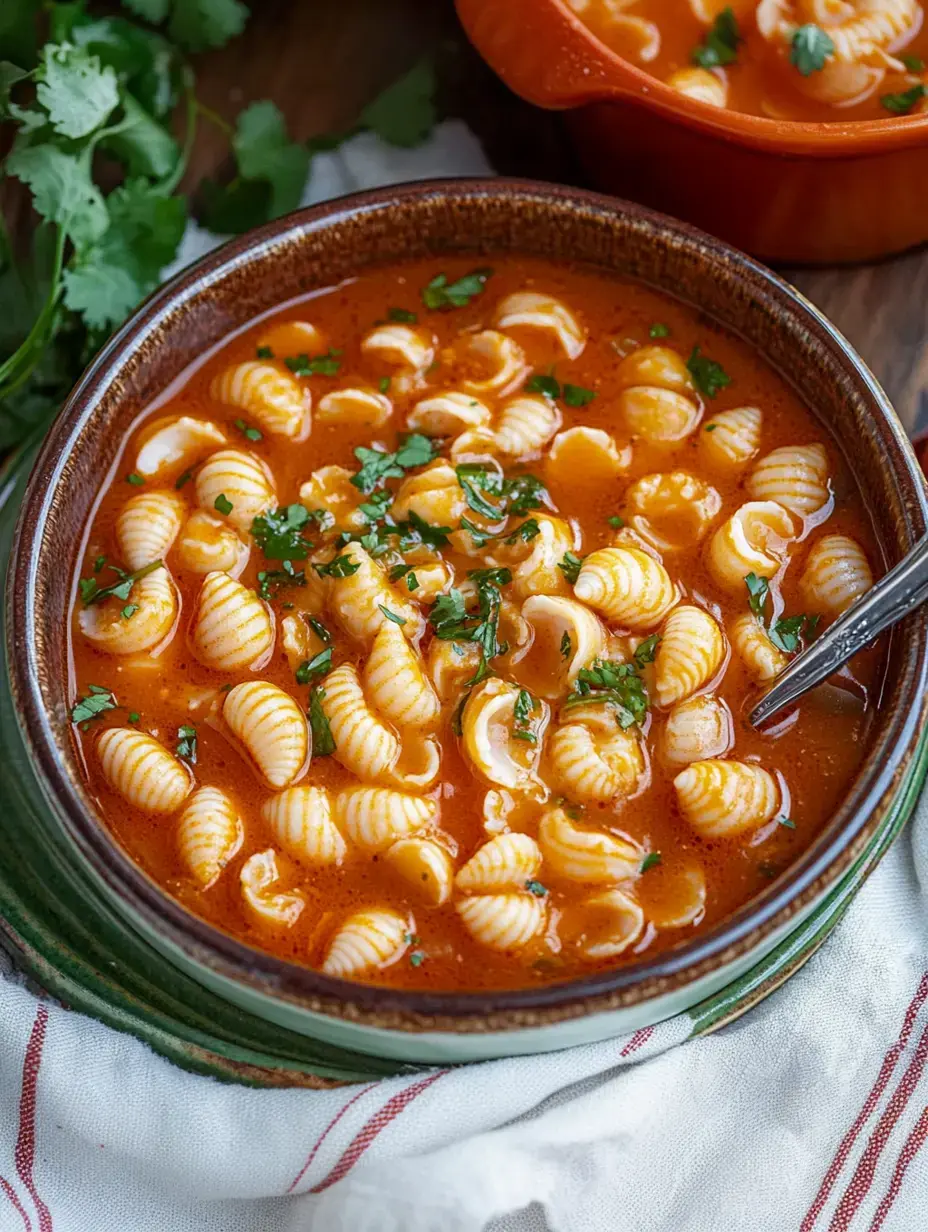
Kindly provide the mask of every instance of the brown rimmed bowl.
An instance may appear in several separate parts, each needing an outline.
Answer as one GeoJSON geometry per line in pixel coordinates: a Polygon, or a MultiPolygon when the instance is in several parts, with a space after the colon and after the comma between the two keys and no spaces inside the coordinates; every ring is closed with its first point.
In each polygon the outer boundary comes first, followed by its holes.
{"type": "Polygon", "coordinates": [[[23,933],[14,875],[43,886],[79,931],[105,920],[113,963],[145,964],[149,985],[174,994],[172,1013],[193,1022],[224,1013],[225,1032],[289,1041],[309,1037],[330,1055],[363,1054],[411,1063],[452,1062],[555,1049],[625,1033],[687,1010],[703,1023],[728,1016],[783,978],[818,941],[907,818],[925,775],[924,715],[928,614],[916,613],[895,629],[888,650],[885,685],[867,758],[833,818],[801,858],[750,903],[713,929],[654,958],[643,957],[621,969],[546,987],[512,992],[430,994],[372,987],[334,979],[250,948],[187,912],[130,860],[101,821],[81,782],[69,729],[67,685],[67,614],[82,526],[138,412],[208,347],[273,306],[381,264],[417,256],[522,254],[583,263],[600,271],[638,279],[692,306],[746,340],[797,389],[846,457],[859,484],[888,567],[927,531],[925,486],[908,441],[885,396],[849,344],[798,293],[754,261],[687,226],[618,200],[546,185],[498,180],[435,182],[365,193],[294,214],[226,245],[180,274],[149,300],[108,344],[82,379],[42,445],[28,482],[13,539],[6,588],[6,652],[11,694],[0,711],[10,772],[0,793],[8,850],[0,859],[0,902],[9,932],[23,933]],[[16,818],[30,801],[28,827],[16,818]]]}

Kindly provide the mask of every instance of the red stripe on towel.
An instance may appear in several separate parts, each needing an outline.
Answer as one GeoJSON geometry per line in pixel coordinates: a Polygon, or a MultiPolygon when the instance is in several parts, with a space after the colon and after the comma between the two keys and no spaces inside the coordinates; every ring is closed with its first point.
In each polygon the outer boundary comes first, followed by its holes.
{"type": "Polygon", "coordinates": [[[449,1070],[440,1070],[397,1093],[369,1120],[352,1141],[327,1177],[309,1191],[314,1194],[321,1192],[342,1179],[365,1152],[383,1129],[389,1124],[415,1099],[449,1070]]]}
{"type": "Polygon", "coordinates": [[[381,1084],[377,1081],[364,1087],[348,1100],[329,1122],[313,1146],[303,1166],[288,1188],[286,1192],[292,1193],[310,1167],[323,1143],[330,1132],[355,1102],[368,1092],[381,1084]]]}
{"type": "Polygon", "coordinates": [[[918,1013],[928,996],[928,971],[923,976],[913,998],[906,1011],[898,1039],[886,1053],[876,1080],[859,1114],[842,1141],[826,1173],[819,1190],[800,1227],[800,1232],[810,1232],[829,1197],[834,1186],[859,1135],[872,1114],[886,1088],[912,1033],[918,1013]]]}
{"type": "Polygon", "coordinates": [[[888,1190],[881,1201],[870,1227],[870,1232],[879,1232],[901,1188],[907,1169],[928,1137],[928,1106],[926,1106],[906,1141],[900,1154],[888,1190]]]}
{"type": "Polygon", "coordinates": [[[635,1032],[619,1053],[621,1057],[626,1057],[634,1053],[650,1039],[654,1031],[654,1026],[648,1026],[635,1032]]]}
{"type": "Polygon", "coordinates": [[[30,1219],[11,1184],[4,1178],[0,1176],[0,1188],[23,1221],[25,1232],[32,1232],[32,1227],[30,1219]]]}
{"type": "Polygon", "coordinates": [[[857,1211],[870,1189],[879,1159],[889,1138],[921,1078],[928,1056],[928,1027],[919,1038],[918,1045],[898,1085],[878,1122],[831,1222],[829,1232],[846,1232],[857,1211]]]}
{"type": "Polygon", "coordinates": [[[36,1103],[38,1078],[49,1014],[47,1006],[39,1004],[24,1058],[19,1115],[19,1130],[14,1156],[17,1173],[33,1201],[38,1217],[39,1232],[53,1232],[53,1224],[50,1211],[39,1195],[34,1180],[36,1103]]]}

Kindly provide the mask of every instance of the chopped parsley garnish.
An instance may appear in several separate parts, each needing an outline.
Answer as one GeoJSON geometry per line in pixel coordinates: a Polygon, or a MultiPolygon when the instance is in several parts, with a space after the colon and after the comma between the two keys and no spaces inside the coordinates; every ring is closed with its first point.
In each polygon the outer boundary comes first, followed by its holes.
{"type": "Polygon", "coordinates": [[[326,647],[312,658],[299,664],[295,672],[296,682],[301,685],[307,685],[314,676],[326,673],[331,669],[333,652],[331,647],[326,647]]]}
{"type": "Polygon", "coordinates": [[[648,336],[652,339],[667,338],[670,334],[670,328],[666,324],[657,322],[651,325],[648,336]]]}
{"type": "Polygon", "coordinates": [[[894,115],[907,115],[917,103],[928,96],[928,87],[921,83],[917,83],[907,90],[899,93],[889,93],[881,95],[880,100],[883,107],[894,115]]]}
{"type": "Polygon", "coordinates": [[[388,309],[387,316],[389,321],[398,323],[415,324],[418,320],[416,312],[397,307],[392,307],[388,309]]]}
{"type": "Polygon", "coordinates": [[[563,387],[563,400],[567,406],[575,409],[585,407],[596,397],[595,391],[575,384],[565,383],[563,387]]]}
{"type": "Polygon", "coordinates": [[[175,483],[175,489],[180,490],[188,482],[193,478],[192,471],[186,469],[178,478],[175,483]]]}
{"type": "Polygon", "coordinates": [[[282,560],[282,569],[278,570],[259,571],[257,575],[258,585],[258,594],[266,601],[272,601],[277,595],[281,587],[288,586],[306,586],[305,570],[295,570],[291,560],[282,560]]]}
{"type": "Polygon", "coordinates": [[[483,293],[487,281],[494,271],[489,268],[479,268],[463,276],[452,283],[448,283],[447,276],[442,273],[435,276],[421,292],[421,298],[426,307],[432,310],[443,310],[459,308],[467,306],[473,298],[483,293]]]}
{"type": "Polygon", "coordinates": [[[763,622],[764,610],[769,591],[769,581],[763,577],[759,577],[752,572],[745,576],[744,580],[748,593],[748,599],[750,610],[763,622]]]}
{"type": "Polygon", "coordinates": [[[575,691],[569,695],[564,704],[564,708],[568,709],[587,704],[608,704],[615,708],[619,726],[625,729],[644,720],[650,702],[644,684],[633,664],[596,660],[591,668],[582,669],[578,674],[575,691]]]}
{"type": "Polygon", "coordinates": [[[696,47],[692,53],[692,61],[700,67],[707,70],[733,63],[737,57],[737,48],[742,41],[737,20],[732,7],[726,7],[716,17],[702,44],[696,47]]]}
{"type": "Polygon", "coordinates": [[[245,420],[238,418],[233,421],[233,426],[249,441],[256,442],[264,438],[260,430],[247,424],[245,420]]]}
{"type": "Polygon", "coordinates": [[[790,617],[781,617],[768,631],[768,635],[772,643],[783,652],[791,654],[796,652],[800,647],[800,640],[810,641],[821,617],[817,615],[798,614],[790,617]]]}
{"type": "Polygon", "coordinates": [[[319,576],[326,576],[334,578],[343,578],[354,575],[360,568],[360,562],[356,562],[347,554],[342,554],[337,556],[331,561],[325,564],[317,563],[313,566],[319,576]]]}
{"type": "Polygon", "coordinates": [[[379,609],[386,618],[398,626],[403,626],[407,623],[406,619],[393,612],[385,606],[381,604],[378,604],[379,609]]]}
{"type": "Polygon", "coordinates": [[[307,622],[318,638],[322,641],[324,645],[328,645],[332,643],[332,635],[323,623],[315,617],[307,617],[307,622]]]}
{"type": "Polygon", "coordinates": [[[558,568],[563,574],[568,583],[573,584],[577,581],[583,563],[582,559],[572,552],[568,551],[558,563],[558,568]]]}
{"type": "Polygon", "coordinates": [[[542,897],[546,896],[548,892],[546,887],[540,882],[534,879],[526,880],[525,888],[528,892],[537,897],[542,897]]]}
{"type": "Polygon", "coordinates": [[[463,594],[456,588],[438,596],[429,615],[429,621],[437,637],[442,640],[476,643],[481,652],[481,662],[474,677],[467,684],[475,684],[488,675],[488,662],[509,648],[498,642],[498,629],[501,595],[499,587],[511,581],[511,572],[507,569],[489,570],[473,571],[469,576],[477,585],[478,609],[476,613],[468,613],[463,594]]]}
{"type": "Polygon", "coordinates": [[[133,711],[128,714],[127,718],[129,723],[136,724],[140,723],[140,713],[133,711]]]}
{"type": "Polygon", "coordinates": [[[553,400],[558,399],[561,395],[561,384],[553,375],[536,373],[531,376],[524,387],[526,393],[540,394],[553,400]]]}
{"type": "Polygon", "coordinates": [[[395,453],[359,446],[355,448],[354,455],[361,464],[359,471],[351,478],[351,483],[367,496],[389,478],[402,478],[407,470],[426,465],[436,456],[432,440],[420,434],[414,434],[409,436],[395,453]]]}
{"type": "Polygon", "coordinates": [[[106,556],[101,554],[95,558],[93,565],[93,574],[99,573],[106,563],[106,556]]]}
{"type": "Polygon", "coordinates": [[[117,701],[111,690],[95,685],[88,685],[88,695],[78,699],[71,710],[71,721],[76,724],[85,724],[99,717],[107,711],[117,709],[117,701]]]}
{"type": "Polygon", "coordinates": [[[136,473],[131,473],[126,476],[126,482],[133,486],[144,486],[145,480],[143,477],[136,473]]]}
{"type": "Polygon", "coordinates": [[[790,817],[781,816],[777,818],[778,824],[792,830],[796,830],[796,823],[790,817]]]}
{"type": "Polygon", "coordinates": [[[914,73],[920,73],[924,71],[925,67],[925,62],[922,57],[915,55],[902,55],[899,58],[908,71],[914,73]]]}
{"type": "Polygon", "coordinates": [[[312,758],[331,755],[336,747],[328,719],[323,709],[322,702],[326,695],[325,690],[320,686],[314,686],[311,692],[308,713],[312,735],[312,758]]]}
{"type": "Polygon", "coordinates": [[[700,347],[695,345],[686,365],[698,390],[706,397],[713,398],[724,388],[731,384],[731,379],[719,363],[701,354],[700,347]]]}
{"type": "Polygon", "coordinates": [[[414,510],[409,510],[408,525],[421,539],[422,543],[435,548],[442,549],[448,546],[448,539],[452,528],[445,526],[433,526],[420,517],[414,510]]]}
{"type": "Polygon", "coordinates": [[[660,640],[660,635],[656,633],[650,635],[639,644],[634,653],[634,660],[636,665],[639,669],[648,664],[654,662],[658,645],[660,640]]]}
{"type": "Polygon", "coordinates": [[[234,507],[232,502],[228,499],[224,493],[220,493],[216,498],[214,504],[214,508],[221,514],[225,516],[231,513],[234,507]]]}
{"type": "Polygon", "coordinates": [[[410,953],[409,958],[410,965],[414,967],[418,967],[425,961],[426,955],[420,950],[415,950],[410,953]]]}
{"type": "Polygon", "coordinates": [[[341,364],[341,350],[331,349],[324,354],[312,357],[304,353],[294,356],[286,357],[284,361],[286,365],[294,375],[305,377],[315,375],[333,376],[338,374],[341,364]]]}
{"type": "Polygon", "coordinates": [[[384,376],[379,379],[378,384],[378,389],[381,394],[387,394],[391,386],[391,376],[384,376]]]}
{"type": "Polygon", "coordinates": [[[570,657],[572,653],[572,642],[569,634],[565,629],[560,644],[560,652],[562,657],[566,659],[570,657]]]}
{"type": "Polygon", "coordinates": [[[130,573],[124,571],[113,565],[106,566],[117,574],[119,580],[109,586],[101,587],[96,576],[80,579],[78,585],[82,603],[86,606],[100,602],[111,597],[127,601],[135,583],[163,566],[163,562],[159,559],[148,564],[140,569],[130,573]]]}
{"type": "Polygon", "coordinates": [[[121,617],[126,620],[129,620],[139,609],[139,605],[135,604],[126,604],[121,611],[121,617]]]}
{"type": "Polygon", "coordinates": [[[420,586],[416,575],[414,572],[410,572],[406,578],[407,588],[409,592],[413,592],[420,586]]]}
{"type": "Polygon", "coordinates": [[[793,33],[790,55],[790,63],[805,77],[823,69],[826,61],[835,52],[835,45],[830,36],[820,26],[810,23],[801,26],[793,33]]]}
{"type": "Polygon", "coordinates": [[[709,423],[705,425],[704,431],[709,432],[713,432],[718,428],[719,424],[717,423],[709,423]]]}
{"type": "Polygon", "coordinates": [[[302,504],[295,503],[258,516],[252,522],[251,533],[266,558],[273,560],[305,560],[313,544],[303,537],[303,532],[311,518],[310,512],[302,504]]]}
{"type": "Polygon", "coordinates": [[[612,515],[607,519],[608,525],[614,529],[621,529],[625,524],[623,518],[618,515],[612,515]]]}
{"type": "Polygon", "coordinates": [[[642,875],[650,869],[660,864],[662,859],[661,853],[657,851],[652,851],[645,856],[642,860],[639,867],[639,871],[642,875]]]}
{"type": "MultiPolygon", "coordinates": [[[[471,509],[483,516],[495,521],[501,520],[508,513],[520,515],[540,507],[547,492],[543,483],[534,476],[526,473],[506,479],[498,470],[478,463],[469,463],[456,466],[456,474],[471,509]],[[485,493],[497,499],[496,504],[486,498],[485,493]]],[[[475,529],[469,522],[466,528],[472,535],[475,529]]]]}
{"type": "Polygon", "coordinates": [[[274,359],[274,353],[271,347],[264,345],[266,346],[258,346],[256,350],[256,355],[258,359],[274,359]]]}
{"type": "Polygon", "coordinates": [[[521,688],[514,705],[514,727],[513,734],[514,738],[533,744],[537,743],[537,737],[531,729],[531,720],[537,704],[534,698],[528,690],[521,688]]]}
{"type": "Polygon", "coordinates": [[[178,742],[175,751],[176,755],[191,764],[197,764],[197,733],[195,727],[191,725],[182,725],[177,732],[177,738],[178,742]]]}

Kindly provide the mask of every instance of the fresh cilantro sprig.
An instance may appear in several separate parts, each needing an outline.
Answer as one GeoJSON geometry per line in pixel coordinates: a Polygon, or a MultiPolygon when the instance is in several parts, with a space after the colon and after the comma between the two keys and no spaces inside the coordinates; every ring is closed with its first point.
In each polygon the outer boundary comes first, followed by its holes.
{"type": "Polygon", "coordinates": [[[271,560],[305,560],[314,545],[303,535],[311,520],[311,514],[306,507],[298,502],[258,516],[252,522],[251,533],[256,543],[266,557],[271,560]]]}
{"type": "Polygon", "coordinates": [[[521,515],[542,506],[547,496],[547,491],[542,481],[527,473],[510,477],[505,476],[497,469],[478,463],[465,463],[456,467],[457,479],[465,494],[469,507],[482,516],[496,522],[509,514],[521,515]]]}
{"type": "Polygon", "coordinates": [[[696,387],[706,398],[715,398],[721,390],[731,384],[731,378],[719,363],[703,355],[699,346],[695,346],[688,360],[686,365],[696,387]]]}
{"type": "Polygon", "coordinates": [[[907,90],[896,93],[889,93],[881,95],[880,100],[882,106],[894,115],[904,115],[910,113],[916,104],[928,96],[928,86],[922,83],[917,83],[907,90]]]}
{"type": "Polygon", "coordinates": [[[396,452],[357,446],[353,452],[361,466],[350,482],[363,494],[368,495],[390,478],[402,478],[407,470],[427,465],[437,455],[431,439],[420,434],[414,434],[407,437],[396,452]]]}
{"type": "Polygon", "coordinates": [[[283,560],[281,570],[263,570],[258,572],[257,576],[259,597],[269,602],[277,597],[281,588],[293,586],[303,588],[306,584],[305,570],[296,570],[290,560],[283,560]]]}
{"type": "Polygon", "coordinates": [[[198,745],[198,738],[196,728],[192,725],[186,724],[177,729],[177,743],[175,751],[177,757],[182,759],[193,765],[197,763],[198,745]]]}
{"type": "Polygon", "coordinates": [[[473,570],[468,576],[476,583],[478,605],[476,613],[468,612],[465,599],[461,591],[456,588],[438,596],[429,615],[429,621],[437,638],[457,642],[474,642],[481,652],[481,662],[474,677],[465,684],[469,686],[477,683],[489,674],[489,662],[509,648],[499,642],[498,633],[501,593],[500,588],[512,581],[509,569],[473,570]]]}
{"type": "Polygon", "coordinates": [[[534,373],[524,385],[525,392],[541,394],[552,400],[562,399],[567,406],[573,409],[580,409],[586,406],[596,398],[596,391],[573,383],[562,383],[552,374],[534,373]]]}
{"type": "Polygon", "coordinates": [[[467,306],[473,299],[483,293],[486,283],[493,273],[491,268],[479,268],[449,284],[445,273],[440,273],[431,279],[421,293],[422,302],[431,310],[449,310],[467,306]]]}
{"type": "Polygon", "coordinates": [[[802,76],[807,77],[813,73],[823,69],[827,60],[835,51],[835,44],[829,35],[820,27],[812,23],[808,23],[796,28],[791,41],[790,62],[802,76]]]}
{"type": "Polygon", "coordinates": [[[71,721],[78,725],[85,725],[82,730],[86,730],[86,724],[101,716],[108,711],[118,708],[118,704],[112,691],[97,685],[89,685],[87,695],[77,700],[71,710],[71,721]]]}
{"type": "Polygon", "coordinates": [[[325,689],[320,686],[314,686],[311,692],[308,713],[312,737],[312,758],[328,756],[335,752],[336,745],[329,721],[322,704],[326,694],[325,689]]]}
{"type": "Polygon", "coordinates": [[[647,714],[649,699],[645,685],[634,664],[598,660],[589,668],[580,669],[575,689],[567,698],[564,704],[565,710],[588,704],[605,704],[614,708],[619,726],[624,729],[643,722],[647,714]]]}
{"type": "Polygon", "coordinates": [[[731,7],[726,7],[716,17],[702,44],[696,47],[692,53],[692,61],[698,66],[708,70],[733,63],[737,57],[737,51],[742,39],[736,17],[731,7]]]}
{"type": "Polygon", "coordinates": [[[129,599],[131,591],[136,582],[163,567],[163,562],[159,559],[133,572],[127,572],[111,564],[103,566],[112,570],[118,575],[118,581],[108,586],[101,587],[97,575],[101,570],[96,570],[93,576],[80,579],[78,584],[81,601],[86,606],[101,602],[111,597],[125,601],[129,599]]]}
{"type": "Polygon", "coordinates": [[[769,596],[769,581],[765,578],[759,577],[752,572],[744,577],[750,610],[765,629],[772,644],[785,653],[792,654],[799,650],[803,641],[808,642],[814,635],[820,619],[818,615],[799,614],[787,617],[780,617],[776,621],[768,623],[765,615],[767,600],[769,596]]]}
{"type": "Polygon", "coordinates": [[[328,673],[331,668],[333,651],[331,646],[327,646],[313,657],[300,663],[296,669],[295,674],[297,684],[306,685],[316,676],[328,673]]]}

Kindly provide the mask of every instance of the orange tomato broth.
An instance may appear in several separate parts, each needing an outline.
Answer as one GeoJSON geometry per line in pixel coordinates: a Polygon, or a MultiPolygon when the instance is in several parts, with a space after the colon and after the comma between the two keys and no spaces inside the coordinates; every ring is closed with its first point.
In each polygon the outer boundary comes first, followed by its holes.
{"type": "MultiPolygon", "coordinates": [[[[624,7],[608,0],[566,1],[593,33],[620,56],[663,82],[677,71],[694,65],[693,50],[704,43],[716,16],[729,6],[735,15],[741,39],[735,62],[712,70],[728,83],[728,109],[769,118],[809,122],[888,119],[894,115],[881,101],[882,96],[901,94],[920,83],[928,87],[928,25],[922,17],[911,35],[892,45],[892,55],[910,57],[923,63],[913,71],[890,67],[884,76],[858,98],[836,106],[809,96],[815,89],[814,72],[806,80],[789,61],[789,48],[774,47],[761,36],[755,24],[756,0],[694,0],[633,0],[624,7]],[[660,46],[656,56],[645,63],[640,55],[641,39],[632,28],[614,19],[610,9],[625,17],[641,18],[654,23],[660,32],[660,46]],[[702,10],[707,20],[699,19],[693,10],[702,10]]],[[[913,114],[928,108],[928,92],[910,108],[913,114]]],[[[815,19],[796,16],[796,25],[815,19]]]]}
{"type": "MultiPolygon", "coordinates": [[[[786,783],[793,829],[775,823],[739,839],[707,841],[697,836],[678,813],[671,779],[681,768],[663,766],[656,745],[665,718],[652,706],[644,725],[651,772],[634,798],[582,809],[581,821],[628,835],[662,859],[639,878],[636,891],[644,908],[673,905],[675,876],[695,860],[703,865],[707,883],[706,914],[695,926],[660,932],[648,926],[639,943],[619,959],[590,963],[558,943],[554,928],[520,954],[499,954],[470,939],[451,904],[423,908],[382,858],[351,856],[342,867],[309,872],[280,854],[281,880],[275,888],[304,890],[308,905],[291,931],[276,931],[251,919],[242,903],[238,873],[247,856],[277,844],[258,810],[271,791],[218,727],[187,711],[188,695],[256,676],[276,683],[307,706],[310,689],[298,686],[278,642],[271,664],[256,673],[220,674],[196,662],[184,634],[202,578],[177,568],[173,551],[165,558],[182,595],[182,620],[155,668],[136,671],[87,643],[76,625],[76,582],[71,643],[72,697],[84,696],[90,683],[113,690],[120,708],[74,732],[89,790],[106,824],[133,859],[183,905],[229,934],[288,960],[318,967],[335,926],[350,911],[379,903],[413,911],[421,961],[415,966],[407,955],[364,981],[433,991],[531,986],[599,970],[668,948],[715,924],[744,904],[803,851],[832,815],[863,759],[882,668],[882,648],[864,652],[852,666],[864,704],[833,709],[820,695],[805,700],[765,735],[751,730],[743,715],[755,688],[733,654],[717,691],[732,710],[736,736],[731,756],[758,760],[786,783]],[[150,817],[129,807],[104,781],[93,745],[103,728],[127,725],[127,712],[138,711],[139,725],[174,751],[179,725],[194,722],[199,736],[196,784],[220,786],[236,801],[245,825],[245,845],[211,888],[200,891],[182,868],[173,846],[177,817],[150,817]]],[[[416,312],[444,347],[462,331],[492,323],[493,304],[512,291],[533,288],[560,297],[585,322],[591,336],[578,360],[567,361],[544,332],[514,329],[532,367],[596,391],[595,399],[579,411],[564,407],[564,426],[606,427],[622,445],[628,438],[614,411],[621,354],[649,342],[649,328],[658,321],[670,329],[661,342],[688,356],[695,345],[723,366],[732,383],[706,405],[706,414],[749,403],[764,409],[761,454],[781,445],[825,442],[828,451],[835,505],[826,528],[859,540],[877,574],[881,569],[877,547],[859,495],[838,450],[793,391],[743,343],[684,306],[646,287],[566,265],[508,257],[496,260],[484,293],[456,311],[425,311],[419,292],[439,270],[453,280],[479,263],[458,258],[385,268],[284,307],[226,340],[196,364],[139,418],[101,495],[80,556],[79,576],[88,576],[98,555],[116,560],[114,522],[126,499],[145,489],[127,484],[144,425],[173,411],[225,424],[232,447],[254,450],[274,471],[280,505],[296,501],[301,483],[320,465],[339,463],[355,471],[354,447],[378,441],[392,449],[403,432],[404,414],[423,393],[396,399],[393,421],[379,429],[316,425],[302,445],[268,435],[250,444],[232,424],[242,411],[216,403],[207,393],[211,379],[222,366],[255,357],[257,338],[270,321],[310,320],[342,355],[338,376],[309,376],[314,402],[332,389],[359,383],[375,388],[386,370],[360,353],[360,338],[394,306],[416,312]]],[[[581,554],[609,544],[616,533],[606,520],[623,512],[623,491],[635,478],[659,470],[684,469],[698,476],[697,431],[669,450],[636,440],[628,477],[597,486],[578,473],[576,482],[548,484],[552,501],[582,532],[581,554]]],[[[441,829],[457,843],[457,868],[490,836],[483,830],[481,805],[486,788],[466,766],[450,724],[451,704],[442,711],[441,829]]],[[[669,555],[665,563],[686,594],[717,604],[725,621],[747,611],[747,595],[725,595],[709,578],[698,550],[669,555]]],[[[543,864],[539,877],[548,890],[549,920],[592,891],[549,877],[543,864]]],[[[332,756],[314,759],[304,781],[333,788],[355,781],[332,756]]],[[[790,615],[802,611],[795,564],[772,590],[775,606],[790,615]]],[[[721,520],[746,500],[743,474],[732,480],[706,475],[723,497],[721,520]]],[[[333,663],[363,660],[364,651],[324,616],[336,642],[333,663]]],[[[259,569],[271,568],[255,545],[240,581],[254,587],[259,569]]],[[[427,377],[432,393],[455,384],[442,361],[427,377]]],[[[283,589],[272,605],[278,615],[285,601],[300,607],[300,588],[283,589]]],[[[503,659],[492,661],[499,674],[519,680],[503,659]]],[[[483,562],[459,557],[457,576],[483,562]]],[[[545,477],[543,460],[521,468],[545,477]]],[[[193,483],[180,490],[194,508],[193,483]]],[[[524,828],[534,834],[540,805],[524,828]]]]}

